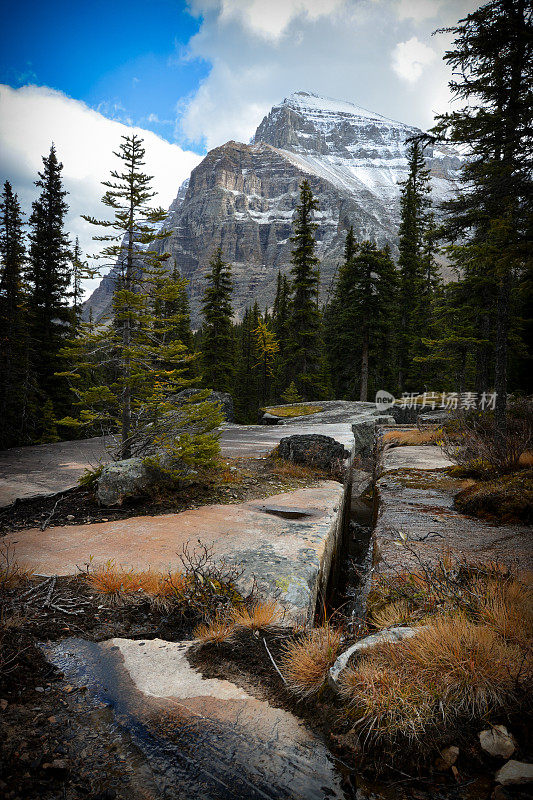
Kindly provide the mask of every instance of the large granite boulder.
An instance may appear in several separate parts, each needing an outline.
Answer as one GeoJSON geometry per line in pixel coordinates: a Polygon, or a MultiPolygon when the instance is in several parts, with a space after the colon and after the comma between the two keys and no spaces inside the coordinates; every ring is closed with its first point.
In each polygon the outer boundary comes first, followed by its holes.
{"type": "Polygon", "coordinates": [[[144,458],[137,457],[116,461],[104,466],[97,482],[96,496],[100,504],[106,506],[120,506],[127,499],[141,498],[156,488],[166,487],[181,488],[187,483],[186,478],[191,476],[192,470],[181,461],[163,456],[162,457],[144,458]]]}
{"type": "Polygon", "coordinates": [[[110,463],[104,467],[97,481],[97,497],[99,502],[105,506],[121,505],[124,499],[128,497],[138,497],[149,489],[151,482],[149,471],[145,465],[142,458],[135,457],[110,463]]]}
{"type": "Polygon", "coordinates": [[[349,453],[345,450],[343,445],[331,437],[320,434],[304,434],[285,437],[280,440],[278,447],[278,454],[280,458],[302,465],[320,469],[335,473],[341,470],[344,459],[349,457],[349,453]]]}
{"type": "MultiPolygon", "coordinates": [[[[226,422],[234,422],[234,408],[232,396],[228,393],[215,391],[211,391],[205,399],[205,402],[219,403],[223,415],[226,422]]],[[[181,405],[192,398],[194,395],[198,394],[200,390],[193,388],[186,388],[173,397],[173,403],[179,407],[181,405]]]]}

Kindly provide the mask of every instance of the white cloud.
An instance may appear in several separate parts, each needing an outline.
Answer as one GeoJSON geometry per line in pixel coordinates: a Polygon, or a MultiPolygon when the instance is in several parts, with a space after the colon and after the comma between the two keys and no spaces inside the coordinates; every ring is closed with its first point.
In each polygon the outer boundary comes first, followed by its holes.
{"type": "Polygon", "coordinates": [[[221,22],[235,18],[240,19],[245,26],[255,33],[268,38],[276,39],[280,37],[294,18],[301,16],[306,17],[312,21],[331,14],[343,6],[347,0],[267,0],[221,0],[220,18],[221,22]]]}
{"type": "Polygon", "coordinates": [[[432,127],[435,114],[445,110],[450,99],[448,85],[451,70],[441,61],[444,50],[450,43],[449,36],[430,36],[436,27],[452,25],[473,8],[474,0],[416,0],[345,0],[341,3],[328,2],[300,3],[296,0],[277,3],[253,0],[191,0],[191,11],[202,18],[200,29],[189,43],[189,58],[199,58],[211,64],[211,71],[192,98],[180,107],[179,132],[192,141],[204,141],[209,149],[232,139],[247,142],[270,107],[294,91],[306,90],[350,101],[388,117],[426,128],[432,127]],[[262,27],[264,35],[255,35],[262,27]]]}
{"type": "Polygon", "coordinates": [[[437,58],[436,52],[430,47],[422,42],[414,35],[411,39],[397,44],[392,53],[391,65],[394,71],[399,77],[410,83],[415,83],[422,75],[426,67],[434,62],[437,58]]]}
{"type": "Polygon", "coordinates": [[[435,18],[439,12],[439,10],[443,4],[443,0],[399,0],[396,10],[399,20],[410,19],[420,21],[435,18]]]}
{"type": "Polygon", "coordinates": [[[38,190],[33,184],[42,165],[41,156],[48,154],[52,140],[63,165],[64,184],[69,193],[67,199],[70,209],[67,220],[67,227],[72,237],[79,236],[83,252],[94,253],[98,247],[91,241],[96,229],[81,219],[81,214],[90,214],[99,217],[106,216],[106,208],[99,202],[104,191],[100,181],[108,179],[110,170],[116,167],[118,160],[113,155],[120,143],[120,137],[134,131],[143,137],[146,151],[146,172],[154,176],[153,185],[158,194],[153,203],[168,207],[174,198],[181,183],[199,162],[201,157],[166,141],[150,131],[130,127],[105,117],[83,104],[47,87],[25,86],[16,90],[0,83],[0,173],[2,182],[7,179],[11,181],[25,211],[30,213],[32,200],[37,196],[38,190]]]}

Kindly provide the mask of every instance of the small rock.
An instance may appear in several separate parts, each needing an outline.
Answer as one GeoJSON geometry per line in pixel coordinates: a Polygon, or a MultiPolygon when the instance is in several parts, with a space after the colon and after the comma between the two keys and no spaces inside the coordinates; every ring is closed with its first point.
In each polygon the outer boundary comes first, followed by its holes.
{"type": "Polygon", "coordinates": [[[67,520],[72,521],[76,518],[75,517],[73,514],[68,514],[66,517],[67,520]]]}
{"type": "Polygon", "coordinates": [[[516,743],[512,736],[504,725],[497,725],[491,728],[483,730],[479,734],[480,745],[483,750],[493,757],[501,757],[507,759],[513,754],[516,748],[516,743]]]}
{"type": "Polygon", "coordinates": [[[38,686],[36,688],[35,686],[35,691],[39,693],[44,693],[45,691],[44,687],[38,686]]]}
{"type": "Polygon", "coordinates": [[[509,760],[505,765],[498,770],[495,777],[496,782],[503,785],[508,785],[523,784],[533,782],[533,764],[529,763],[521,762],[514,760],[509,760]]]}
{"type": "Polygon", "coordinates": [[[5,699],[0,699],[0,708],[2,711],[6,710],[6,709],[8,705],[8,701],[5,699]]]}
{"type": "Polygon", "coordinates": [[[435,769],[438,771],[445,771],[453,767],[459,755],[459,748],[456,746],[449,746],[441,751],[439,758],[436,759],[435,764],[435,769]]]}

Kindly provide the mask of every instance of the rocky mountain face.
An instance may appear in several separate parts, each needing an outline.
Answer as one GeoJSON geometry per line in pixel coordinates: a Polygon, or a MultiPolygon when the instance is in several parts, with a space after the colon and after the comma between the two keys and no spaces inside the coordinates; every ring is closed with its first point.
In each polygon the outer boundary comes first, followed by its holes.
{"type": "MultiPolygon", "coordinates": [[[[165,227],[170,233],[163,246],[189,282],[193,325],[200,324],[199,312],[209,259],[216,247],[221,246],[224,258],[232,264],[235,291],[233,301],[237,317],[257,298],[261,307],[272,305],[278,271],[290,271],[291,225],[302,179],[307,178],[319,203],[317,237],[323,297],[327,295],[342,254],[346,230],[353,224],[357,240],[371,239],[382,245],[388,243],[396,253],[399,218],[400,182],[407,177],[406,139],[420,130],[346,103],[299,91],[274,107],[260,124],[250,145],[231,141],[209,152],[180,189],[170,208],[165,227]]],[[[441,146],[425,149],[432,176],[433,196],[436,204],[452,191],[461,159],[452,149],[441,146]]],[[[97,319],[109,304],[113,287],[113,273],[105,278],[86,304],[97,319]]]]}

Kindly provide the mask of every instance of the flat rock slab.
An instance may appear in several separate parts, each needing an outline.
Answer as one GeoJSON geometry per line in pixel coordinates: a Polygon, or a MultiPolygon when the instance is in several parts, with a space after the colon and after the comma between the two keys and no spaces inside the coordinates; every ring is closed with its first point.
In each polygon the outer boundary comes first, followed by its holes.
{"type": "Polygon", "coordinates": [[[277,598],[287,611],[285,619],[288,624],[304,619],[312,621],[318,593],[325,590],[333,553],[341,533],[345,499],[344,487],[335,481],[322,481],[318,486],[276,495],[268,500],[230,505],[214,505],[172,514],[131,518],[101,523],[21,531],[7,535],[4,540],[12,545],[18,562],[32,568],[39,574],[72,575],[91,559],[93,567],[113,559],[117,564],[138,569],[151,568],[164,571],[182,567],[178,554],[186,543],[192,549],[200,542],[213,548],[213,556],[243,565],[244,572],[240,582],[240,590],[246,594],[251,588],[254,575],[261,595],[271,599],[277,598]]]}
{"type": "MultiPolygon", "coordinates": [[[[330,401],[307,401],[302,405],[320,407],[321,411],[295,418],[280,418],[280,424],[286,427],[295,424],[294,420],[296,419],[297,423],[305,426],[321,424],[337,424],[341,423],[350,424],[355,423],[360,416],[380,415],[383,413],[378,408],[374,402],[350,401],[332,400],[330,401]]],[[[274,406],[270,408],[281,407],[279,406],[274,406]]]]}
{"type": "Polygon", "coordinates": [[[517,564],[524,570],[533,568],[532,529],[527,526],[490,523],[480,519],[460,514],[454,507],[454,496],[471,482],[450,477],[444,469],[452,464],[436,446],[395,447],[385,452],[384,473],[377,484],[380,501],[379,514],[375,530],[375,537],[382,559],[378,569],[382,572],[400,569],[412,569],[417,567],[416,554],[426,562],[435,561],[448,549],[457,557],[465,557],[471,560],[496,561],[506,564],[517,564]],[[401,543],[399,531],[408,536],[407,542],[413,553],[401,543]]]}
{"type": "Polygon", "coordinates": [[[44,648],[48,659],[62,670],[71,684],[86,687],[91,698],[111,706],[116,724],[134,740],[151,771],[153,779],[164,797],[201,798],[205,800],[332,800],[344,798],[340,777],[324,744],[300,719],[255,697],[229,681],[204,678],[186,659],[191,642],[170,643],[159,639],[144,641],[116,639],[98,644],[79,639],[69,639],[44,648]]]}
{"type": "MultiPolygon", "coordinates": [[[[18,498],[44,496],[64,491],[75,486],[86,468],[94,468],[100,463],[111,461],[108,450],[113,444],[110,438],[97,437],[90,439],[16,448],[0,451],[0,509],[18,498]]],[[[263,457],[269,454],[284,436],[305,433],[320,433],[336,438],[350,453],[353,447],[353,435],[349,424],[315,424],[311,425],[296,423],[276,428],[260,426],[244,426],[227,423],[221,427],[220,443],[222,455],[229,457],[263,457]]]]}
{"type": "Polygon", "coordinates": [[[95,467],[102,461],[108,460],[105,437],[95,438],[16,448],[0,451],[0,508],[10,504],[16,499],[48,495],[63,491],[76,485],[79,478],[86,468],[95,467]]]}

